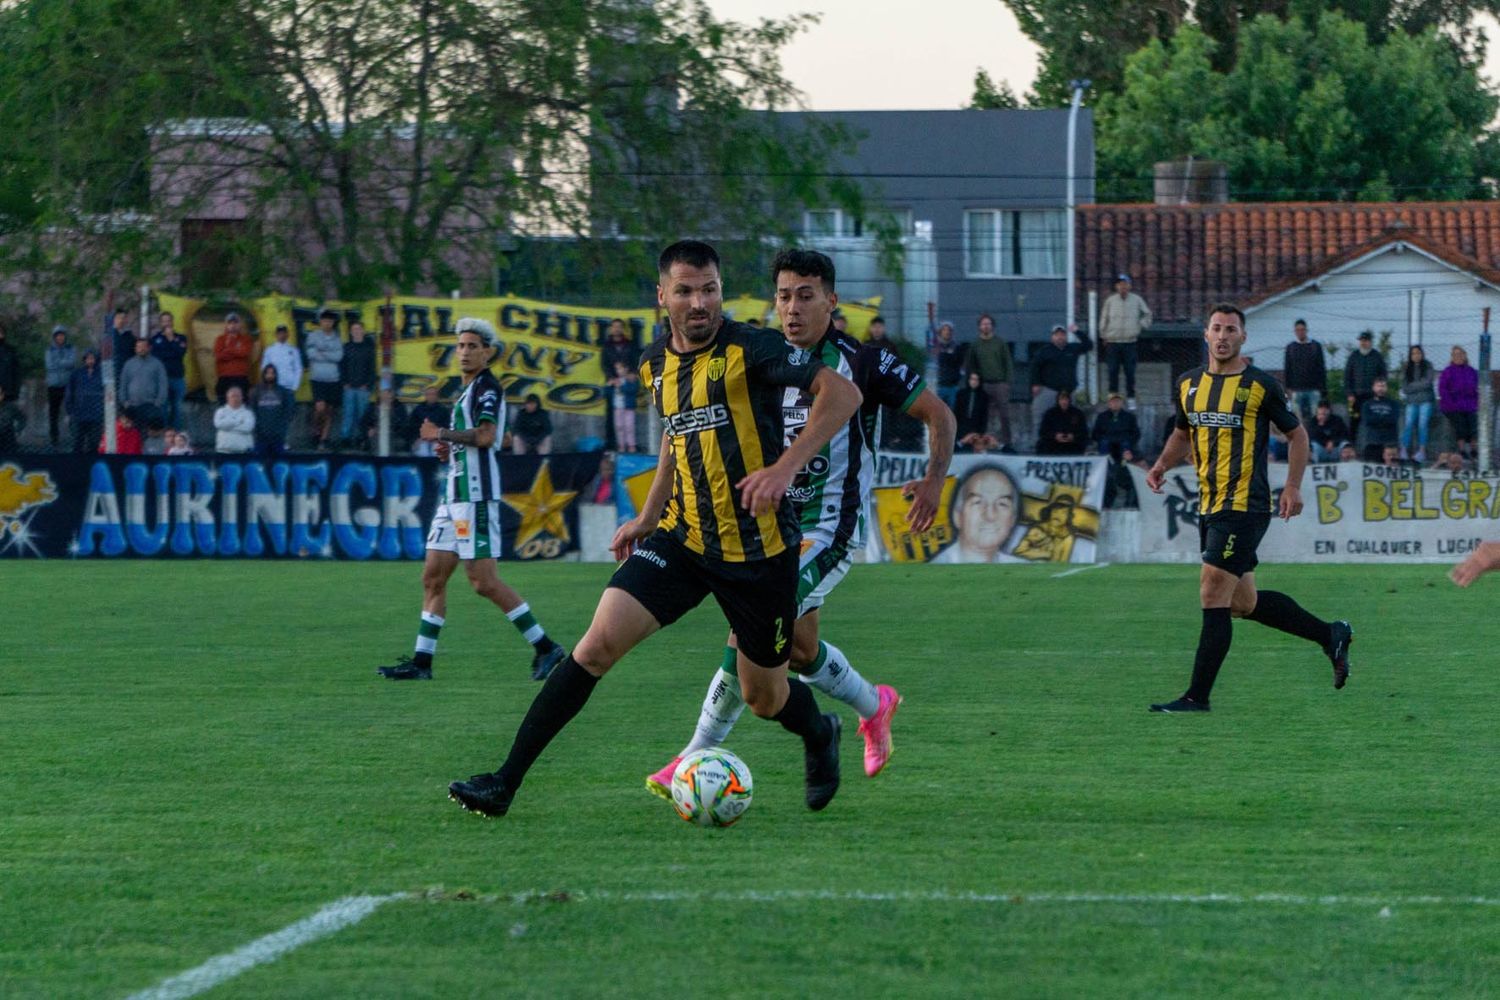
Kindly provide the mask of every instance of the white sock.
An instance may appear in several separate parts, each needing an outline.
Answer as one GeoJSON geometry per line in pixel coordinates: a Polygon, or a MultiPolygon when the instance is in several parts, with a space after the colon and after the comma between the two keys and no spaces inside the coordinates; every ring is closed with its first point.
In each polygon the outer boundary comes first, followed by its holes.
{"type": "Polygon", "coordinates": [[[721,669],[715,675],[709,687],[701,708],[700,717],[693,738],[683,751],[682,755],[698,750],[722,745],[745,708],[745,702],[741,693],[738,678],[721,669]]]}
{"type": "Polygon", "coordinates": [[[850,706],[863,719],[870,719],[879,708],[879,695],[874,685],[860,675],[850,664],[841,650],[829,643],[820,642],[819,654],[811,673],[801,675],[803,680],[820,691],[850,706]]]}

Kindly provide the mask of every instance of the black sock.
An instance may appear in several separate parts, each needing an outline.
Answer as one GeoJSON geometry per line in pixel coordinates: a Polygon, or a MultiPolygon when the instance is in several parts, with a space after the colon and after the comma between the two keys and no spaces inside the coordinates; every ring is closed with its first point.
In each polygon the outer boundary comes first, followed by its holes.
{"type": "Polygon", "coordinates": [[[771,718],[791,732],[802,737],[807,746],[814,749],[820,749],[826,745],[832,734],[818,709],[816,701],[808,686],[800,681],[791,681],[789,685],[789,696],[781,711],[771,718]]]}
{"type": "Polygon", "coordinates": [[[1186,694],[1189,699],[1206,704],[1220,668],[1230,648],[1232,636],[1232,621],[1230,608],[1203,608],[1202,626],[1190,686],[1186,694]]]}
{"type": "Polygon", "coordinates": [[[429,652],[418,651],[413,654],[412,661],[417,668],[431,668],[433,660],[433,654],[429,652]]]}
{"type": "Polygon", "coordinates": [[[1331,623],[1319,619],[1304,609],[1288,596],[1281,592],[1259,591],[1256,608],[1247,617],[1251,620],[1288,633],[1326,647],[1331,640],[1331,623]]]}
{"type": "Polygon", "coordinates": [[[588,700],[599,679],[587,671],[570,655],[550,674],[519,727],[509,754],[498,772],[512,792],[518,788],[532,765],[549,743],[576,715],[588,700]]]}
{"type": "Polygon", "coordinates": [[[553,649],[557,648],[557,643],[544,633],[533,645],[536,652],[543,655],[549,654],[553,649]]]}

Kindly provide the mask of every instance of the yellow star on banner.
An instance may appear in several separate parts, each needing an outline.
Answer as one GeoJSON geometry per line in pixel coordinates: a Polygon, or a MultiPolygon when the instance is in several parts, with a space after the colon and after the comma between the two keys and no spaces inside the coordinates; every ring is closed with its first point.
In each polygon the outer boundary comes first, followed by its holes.
{"type": "Polygon", "coordinates": [[[571,501],[578,495],[576,491],[558,491],[554,488],[548,462],[544,460],[534,479],[528,492],[503,494],[502,500],[521,515],[521,522],[514,544],[516,550],[544,531],[565,542],[570,538],[563,512],[571,501]]]}

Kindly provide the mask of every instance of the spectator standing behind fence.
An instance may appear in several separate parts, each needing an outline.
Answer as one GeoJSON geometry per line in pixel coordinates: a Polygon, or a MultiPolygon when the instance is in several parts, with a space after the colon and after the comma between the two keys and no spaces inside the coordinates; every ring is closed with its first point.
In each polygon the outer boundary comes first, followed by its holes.
{"type": "Polygon", "coordinates": [[[19,357],[14,347],[7,342],[7,334],[4,326],[0,324],[0,390],[4,391],[7,398],[15,401],[18,397],[21,378],[21,370],[19,357]]]}
{"type": "Polygon", "coordinates": [[[1082,411],[1072,406],[1070,389],[1057,392],[1055,403],[1042,417],[1036,450],[1038,454],[1050,455],[1080,455],[1084,453],[1088,438],[1088,427],[1082,411]]]}
{"type": "Polygon", "coordinates": [[[71,373],[65,393],[65,406],[71,425],[73,452],[77,454],[92,454],[97,450],[102,433],[104,406],[104,387],[98,352],[91,349],[84,352],[82,365],[71,373]]]}
{"type": "MultiPolygon", "coordinates": [[[[639,354],[634,343],[630,340],[625,323],[617,318],[610,323],[606,339],[600,352],[601,372],[608,385],[619,364],[624,363],[631,372],[637,371],[639,364],[639,354]]],[[[615,424],[614,394],[606,388],[605,394],[606,412],[605,436],[607,449],[612,450],[618,447],[615,424]]]]}
{"type": "Polygon", "coordinates": [[[100,344],[101,348],[108,347],[113,352],[113,362],[117,379],[125,364],[134,356],[135,334],[129,323],[129,312],[124,307],[114,308],[114,294],[111,290],[106,296],[106,316],[100,344]]]}
{"type": "Polygon", "coordinates": [[[1103,347],[1108,376],[1108,391],[1117,392],[1120,388],[1120,374],[1123,367],[1125,378],[1125,393],[1130,411],[1136,409],[1136,376],[1139,336],[1152,322],[1151,311],[1142,298],[1131,290],[1131,280],[1128,274],[1118,274],[1115,284],[1115,294],[1107,297],[1099,309],[1099,336],[1103,347]]]}
{"type": "Polygon", "coordinates": [[[250,374],[254,343],[250,336],[244,329],[242,321],[238,314],[231,312],[226,316],[223,330],[214,342],[213,354],[215,363],[216,383],[215,396],[222,400],[230,386],[238,386],[244,394],[250,387],[250,374]]]}
{"type": "Polygon", "coordinates": [[[331,432],[334,411],[340,406],[342,393],[340,367],[344,352],[344,346],[335,327],[339,315],[329,308],[320,313],[319,328],[310,332],[304,342],[313,401],[312,431],[315,445],[320,448],[326,447],[331,432]]]}
{"type": "Polygon", "coordinates": [[[52,330],[52,342],[47,348],[44,359],[46,384],[48,401],[49,439],[51,445],[56,449],[60,436],[60,423],[69,382],[76,365],[76,349],[67,343],[67,326],[57,325],[52,330]]]}
{"type": "Polygon", "coordinates": [[[1031,381],[1033,425],[1040,428],[1042,416],[1055,405],[1058,392],[1065,391],[1071,393],[1076,386],[1077,372],[1077,359],[1092,347],[1092,342],[1087,333],[1074,329],[1080,343],[1070,345],[1067,341],[1067,330],[1061,325],[1054,325],[1048,342],[1035,352],[1031,360],[1031,381]]]}
{"type": "Polygon", "coordinates": [[[1373,396],[1373,383],[1378,378],[1386,378],[1388,373],[1383,354],[1373,349],[1373,334],[1369,331],[1363,331],[1357,336],[1358,349],[1350,354],[1345,364],[1344,381],[1351,432],[1357,438],[1359,434],[1363,404],[1373,396]]]}
{"type": "Polygon", "coordinates": [[[1440,408],[1453,431],[1457,449],[1466,458],[1476,458],[1476,444],[1478,400],[1478,371],[1469,365],[1467,353],[1464,348],[1456,346],[1451,349],[1450,364],[1440,372],[1438,383],[1440,408]]]}
{"type": "Polygon", "coordinates": [[[248,454],[255,446],[255,413],[244,405],[244,393],[238,386],[230,386],[226,392],[223,404],[214,413],[214,423],[216,431],[215,451],[228,454],[248,454]]]}
{"type": "Polygon", "coordinates": [[[266,460],[278,458],[285,453],[288,432],[296,403],[291,391],[280,384],[278,369],[272,363],[262,367],[261,380],[250,395],[250,410],[254,413],[253,432],[254,448],[257,455],[266,460]]]}
{"type": "Polygon", "coordinates": [[[422,456],[436,456],[436,441],[425,441],[420,438],[420,427],[424,421],[431,421],[438,429],[448,429],[451,416],[451,407],[443,405],[440,401],[440,390],[438,385],[434,383],[426,386],[423,391],[423,402],[413,407],[407,419],[407,436],[413,440],[412,454],[422,456]]]}
{"type": "Polygon", "coordinates": [[[633,453],[637,451],[636,425],[637,421],[636,404],[639,391],[639,378],[637,373],[623,362],[616,362],[613,376],[609,381],[614,435],[617,443],[616,451],[623,453],[633,453]]]}
{"type": "Polygon", "coordinates": [[[954,409],[957,396],[964,383],[964,370],[967,361],[968,346],[954,340],[952,323],[943,320],[938,326],[934,336],[932,351],[936,364],[936,394],[950,409],[954,409]]]}
{"type": "Polygon", "coordinates": [[[969,372],[964,387],[958,390],[952,409],[955,416],[955,438],[957,447],[964,451],[986,452],[998,447],[998,442],[987,432],[989,403],[978,372],[969,372]]]}
{"type": "Polygon", "coordinates": [[[356,319],[349,324],[349,340],[345,345],[340,367],[343,390],[343,413],[339,437],[346,442],[357,442],[363,418],[370,403],[370,394],[375,384],[376,374],[375,342],[367,338],[364,324],[356,319]]]}
{"type": "Polygon", "coordinates": [[[540,396],[530,393],[525,399],[523,407],[517,412],[512,424],[513,450],[516,455],[533,454],[545,455],[550,453],[552,428],[550,417],[541,407],[540,396]]]}
{"type": "Polygon", "coordinates": [[[175,321],[171,312],[161,311],[158,318],[158,329],[149,339],[151,353],[161,362],[167,374],[168,390],[165,417],[167,425],[174,428],[182,426],[181,405],[186,393],[185,372],[185,358],[188,348],[187,340],[175,331],[175,321]]]}
{"type": "Polygon", "coordinates": [[[0,389],[0,456],[9,455],[19,451],[19,438],[26,424],[25,417],[19,406],[1,386],[0,389]]]}
{"type": "Polygon", "coordinates": [[[1320,342],[1309,338],[1307,322],[1299,317],[1294,324],[1294,340],[1285,347],[1283,378],[1285,387],[1305,424],[1311,421],[1319,401],[1327,396],[1327,377],[1324,347],[1320,342]]]}
{"type": "Polygon", "coordinates": [[[266,366],[274,366],[278,374],[278,385],[294,394],[299,390],[304,372],[304,367],[301,354],[297,347],[289,342],[289,328],[284,324],[278,324],[274,332],[275,342],[263,350],[261,362],[263,371],[266,366]]]}
{"type": "Polygon", "coordinates": [[[969,370],[979,374],[988,402],[988,418],[990,426],[984,430],[1005,445],[1012,442],[1009,410],[1010,388],[1014,373],[1014,365],[1009,345],[996,335],[992,316],[982,313],[978,320],[978,339],[970,345],[968,356],[969,370]]]}
{"type": "Polygon", "coordinates": [[[129,415],[134,425],[142,430],[162,428],[168,391],[166,368],[150,352],[150,344],[145,338],[134,341],[134,354],[121,370],[117,397],[121,406],[129,415]]]}
{"type": "Polygon", "coordinates": [[[1321,463],[1336,462],[1344,445],[1350,441],[1350,434],[1347,425],[1340,417],[1333,413],[1327,400],[1322,400],[1317,404],[1313,420],[1307,425],[1311,446],[1313,461],[1321,463]]]}
{"type": "Polygon", "coordinates": [[[1363,459],[1368,462],[1382,462],[1385,448],[1399,448],[1402,405],[1388,394],[1388,381],[1383,377],[1378,377],[1372,383],[1372,395],[1361,408],[1361,420],[1357,439],[1363,459]]]}
{"type": "Polygon", "coordinates": [[[1401,390],[1404,420],[1402,425],[1400,443],[1402,459],[1425,462],[1430,422],[1435,404],[1435,373],[1421,346],[1411,345],[1403,371],[1401,390]]]}
{"type": "Polygon", "coordinates": [[[1139,424],[1135,414],[1125,409],[1123,397],[1117,392],[1109,395],[1105,409],[1097,414],[1090,436],[1100,455],[1111,455],[1116,461],[1133,462],[1138,449],[1140,433],[1139,424]]]}

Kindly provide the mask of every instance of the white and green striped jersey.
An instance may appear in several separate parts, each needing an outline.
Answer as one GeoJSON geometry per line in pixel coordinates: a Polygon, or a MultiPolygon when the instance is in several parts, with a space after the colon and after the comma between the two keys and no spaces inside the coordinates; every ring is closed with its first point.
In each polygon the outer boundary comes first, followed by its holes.
{"type": "Polygon", "coordinates": [[[505,421],[504,392],[494,375],[487,369],[482,371],[464,389],[453,405],[450,429],[457,431],[475,428],[481,423],[493,423],[496,427],[495,440],[490,448],[479,448],[473,445],[451,444],[446,499],[450,503],[500,500],[502,489],[499,457],[505,421]]]}
{"type": "MultiPolygon", "coordinates": [[[[858,386],[865,399],[855,415],[796,476],[785,497],[798,508],[803,537],[856,547],[863,545],[865,506],[873,485],[876,428],[881,405],[892,406],[905,412],[926,387],[922,375],[885,348],[864,344],[831,328],[813,350],[821,362],[858,386]]],[[[784,396],[783,419],[788,445],[806,424],[812,401],[810,392],[789,388],[784,396]]]]}

